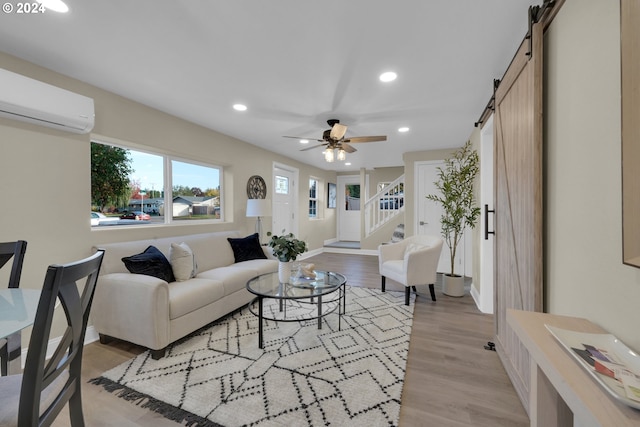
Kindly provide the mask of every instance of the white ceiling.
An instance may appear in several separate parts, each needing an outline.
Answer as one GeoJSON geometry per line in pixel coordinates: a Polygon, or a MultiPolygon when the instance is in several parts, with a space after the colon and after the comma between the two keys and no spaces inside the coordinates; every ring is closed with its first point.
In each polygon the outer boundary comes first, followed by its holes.
{"type": "Polygon", "coordinates": [[[493,79],[501,78],[526,32],[528,6],[542,3],[534,0],[213,0],[66,0],[71,12],[23,15],[3,13],[0,17],[0,50],[217,131],[313,165],[336,171],[402,165],[402,153],[462,146],[471,133],[474,125],[491,96],[493,79]],[[346,156],[351,166],[323,161],[321,148],[301,153],[299,141],[281,137],[287,135],[320,138],[329,118],[336,118],[349,127],[346,136],[387,135],[388,141],[356,144],[357,152],[346,156]],[[382,84],[377,75],[390,69],[398,73],[396,82],[382,84]],[[234,103],[245,103],[249,109],[241,114],[231,108],[234,103]],[[403,134],[396,132],[401,125],[411,129],[403,134]]]}

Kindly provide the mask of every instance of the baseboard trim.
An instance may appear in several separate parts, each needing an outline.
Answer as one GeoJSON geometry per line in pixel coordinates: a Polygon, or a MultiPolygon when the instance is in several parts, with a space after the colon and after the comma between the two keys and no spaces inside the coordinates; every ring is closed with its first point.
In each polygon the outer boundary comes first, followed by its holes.
{"type": "Polygon", "coordinates": [[[480,301],[480,295],[473,284],[472,282],[470,289],[470,294],[472,297],[475,303],[477,308],[481,311],[482,311],[480,301]]]}
{"type": "Polygon", "coordinates": [[[323,248],[323,252],[328,253],[339,253],[346,254],[365,255],[378,256],[378,250],[362,249],[337,248],[329,247],[323,248]]]}

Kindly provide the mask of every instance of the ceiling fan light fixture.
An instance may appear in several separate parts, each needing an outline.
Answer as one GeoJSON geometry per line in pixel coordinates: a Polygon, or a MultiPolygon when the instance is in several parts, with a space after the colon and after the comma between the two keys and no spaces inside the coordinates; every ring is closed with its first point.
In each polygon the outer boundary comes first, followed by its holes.
{"type": "Polygon", "coordinates": [[[397,78],[397,74],[395,72],[391,71],[389,71],[382,73],[379,77],[380,81],[385,82],[389,82],[393,81],[397,78]]]}
{"type": "Polygon", "coordinates": [[[327,147],[323,153],[325,158],[325,161],[330,162],[328,163],[334,162],[334,150],[328,147],[327,147]]]}
{"type": "Polygon", "coordinates": [[[342,161],[346,160],[346,151],[342,148],[341,147],[338,151],[337,158],[338,161],[342,161]]]}

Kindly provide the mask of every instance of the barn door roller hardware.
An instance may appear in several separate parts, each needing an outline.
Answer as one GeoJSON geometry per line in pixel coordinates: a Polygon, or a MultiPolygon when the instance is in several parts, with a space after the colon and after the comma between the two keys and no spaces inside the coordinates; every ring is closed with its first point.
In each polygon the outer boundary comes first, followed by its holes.
{"type": "Polygon", "coordinates": [[[479,120],[474,123],[474,127],[480,126],[495,110],[495,92],[500,84],[501,80],[499,79],[493,79],[493,94],[483,112],[479,120]]]}
{"type": "Polygon", "coordinates": [[[532,36],[533,25],[539,22],[543,19],[544,15],[548,13],[552,9],[555,4],[555,0],[545,0],[541,6],[530,6],[528,10],[528,32],[525,38],[528,40],[529,45],[529,49],[526,55],[531,58],[531,53],[533,48],[532,43],[533,43],[532,36]]]}

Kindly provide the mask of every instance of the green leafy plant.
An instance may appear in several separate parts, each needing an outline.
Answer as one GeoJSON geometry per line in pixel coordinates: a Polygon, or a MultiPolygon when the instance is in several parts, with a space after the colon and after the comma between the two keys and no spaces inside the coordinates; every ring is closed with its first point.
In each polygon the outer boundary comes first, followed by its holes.
{"type": "Polygon", "coordinates": [[[438,180],[434,183],[440,194],[427,195],[426,198],[442,205],[443,211],[441,218],[441,233],[449,248],[451,267],[451,276],[456,276],[454,270],[457,247],[462,237],[466,227],[474,228],[481,212],[481,208],[475,205],[473,190],[475,178],[479,172],[479,160],[477,152],[471,148],[471,142],[467,141],[465,145],[454,152],[453,156],[445,160],[444,167],[438,167],[438,180]]]}
{"type": "Polygon", "coordinates": [[[268,232],[266,236],[272,236],[267,245],[272,248],[273,255],[281,262],[295,261],[297,257],[308,249],[305,242],[296,238],[293,233],[284,234],[284,229],[283,234],[279,236],[268,232]]]}

